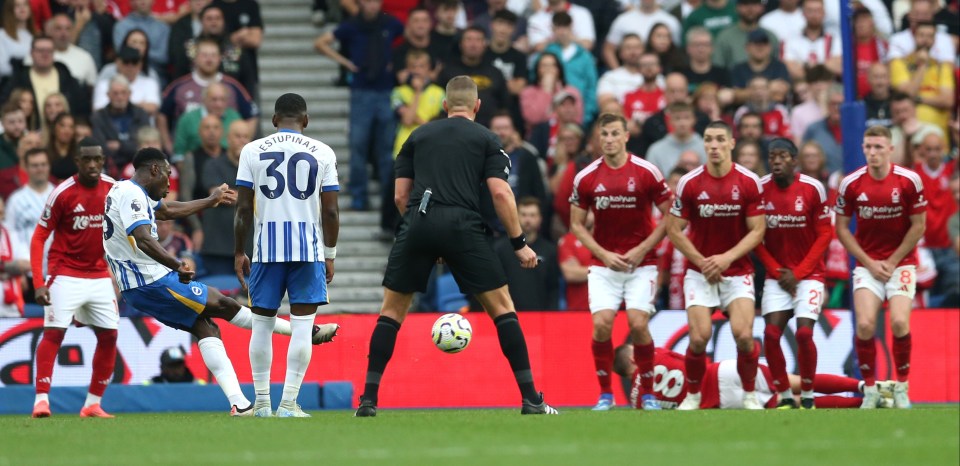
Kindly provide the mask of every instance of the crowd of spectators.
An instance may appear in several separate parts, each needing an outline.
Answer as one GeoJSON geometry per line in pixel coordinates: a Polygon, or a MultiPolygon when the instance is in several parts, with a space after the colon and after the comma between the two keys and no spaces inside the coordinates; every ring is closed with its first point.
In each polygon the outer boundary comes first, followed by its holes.
{"type": "MultiPolygon", "coordinates": [[[[889,126],[896,144],[895,162],[920,172],[931,207],[923,244],[920,305],[957,305],[960,294],[957,230],[958,54],[960,23],[957,0],[857,0],[854,4],[852,44],[841,43],[837,0],[315,0],[313,19],[322,28],[314,47],[343,66],[341,84],[350,87],[350,165],[345,182],[355,210],[370,210],[368,164],[383,193],[379,236],[388,241],[398,219],[392,200],[392,165],[397,149],[416,127],[441,116],[444,84],[455,75],[470,75],[478,85],[482,102],[477,122],[490,127],[500,138],[513,166],[508,180],[518,196],[526,237],[535,239],[544,264],[535,271],[508,270],[519,309],[585,309],[585,250],[569,233],[569,198],[575,173],[599,155],[593,122],[602,113],[622,113],[629,121],[630,151],[653,162],[672,182],[705,160],[700,134],[709,120],[724,119],[736,127],[736,161],[761,175],[766,171],[766,142],[773,137],[791,137],[801,148],[800,169],[834,190],[843,173],[841,55],[855,52],[857,94],[866,104],[868,123],[889,126]]],[[[109,176],[128,178],[132,154],[140,147],[160,147],[176,168],[170,198],[195,199],[223,181],[233,184],[238,150],[258,133],[259,54],[264,28],[257,0],[0,0],[0,197],[6,202],[0,234],[0,278],[4,292],[0,315],[17,315],[15,303],[33,296],[26,279],[29,238],[46,196],[57,183],[77,173],[73,160],[80,139],[91,137],[104,147],[109,176]]],[[[230,273],[229,212],[214,210],[178,225],[164,226],[165,243],[209,273],[230,273]]],[[[683,308],[683,293],[675,279],[683,259],[663,244],[660,308],[683,308]]],[[[849,273],[845,250],[835,243],[827,256],[833,307],[842,306],[849,273]]],[[[494,238],[502,235],[491,204],[484,211],[494,238]]]]}
{"type": "MultiPolygon", "coordinates": [[[[921,267],[927,278],[919,306],[952,304],[958,302],[957,238],[947,231],[948,218],[956,212],[957,201],[948,189],[957,161],[957,48],[960,32],[957,1],[945,5],[933,0],[865,0],[854,2],[853,44],[844,45],[839,34],[839,0],[339,0],[315,1],[314,20],[332,24],[314,43],[318,51],[342,65],[356,115],[350,121],[350,192],[355,210],[368,210],[366,166],[371,162],[385,188],[381,211],[381,237],[388,240],[397,221],[389,173],[394,154],[414,128],[442,115],[442,91],[449,78],[466,74],[477,82],[482,103],[476,121],[497,133],[513,163],[509,181],[518,198],[525,231],[544,250],[542,266],[535,271],[507,270],[517,309],[586,309],[584,248],[568,232],[570,192],[575,172],[600,155],[592,122],[602,113],[621,113],[628,121],[630,151],[653,162],[663,174],[673,180],[706,161],[701,134],[711,120],[722,119],[736,127],[735,161],[763,177],[767,170],[767,142],[776,136],[792,139],[802,148],[801,169],[835,191],[843,170],[841,105],[844,97],[841,81],[843,53],[855,53],[857,95],[866,102],[868,124],[878,123],[892,128],[897,146],[895,163],[920,171],[931,203],[944,207],[930,210],[923,250],[930,251],[921,267]],[[561,291],[553,300],[554,277],[561,277],[561,291]],[[538,235],[528,231],[536,223],[538,235]]],[[[660,308],[683,308],[682,259],[667,244],[663,245],[660,308]]],[[[844,306],[849,272],[845,251],[837,243],[829,254],[831,306],[844,306]]],[[[498,249],[509,250],[490,203],[484,211],[498,249]]]]}

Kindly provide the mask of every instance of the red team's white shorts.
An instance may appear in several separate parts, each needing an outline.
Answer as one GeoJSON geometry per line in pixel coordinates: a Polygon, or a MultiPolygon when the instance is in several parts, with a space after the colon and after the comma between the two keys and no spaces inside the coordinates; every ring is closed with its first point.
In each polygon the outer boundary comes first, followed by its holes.
{"type": "Polygon", "coordinates": [[[594,313],[604,310],[618,310],[623,301],[626,305],[626,309],[643,311],[652,314],[656,312],[654,304],[658,274],[656,266],[650,265],[635,268],[632,272],[618,272],[602,266],[589,266],[588,281],[588,295],[590,311],[594,313]]]}
{"type": "Polygon", "coordinates": [[[868,289],[881,300],[887,300],[895,296],[902,296],[906,297],[912,301],[916,293],[916,266],[898,266],[894,271],[890,279],[885,284],[873,277],[871,273],[864,267],[856,267],[853,273],[854,291],[863,288],[868,289]]]}
{"type": "MultiPolygon", "coordinates": [[[[718,384],[720,403],[720,409],[743,409],[743,392],[742,382],[737,370],[737,360],[724,360],[719,363],[718,372],[718,384]]],[[[755,393],[761,405],[765,406],[775,395],[767,379],[766,375],[762,369],[758,368],[755,386],[755,393]]]]}
{"type": "Polygon", "coordinates": [[[57,276],[49,287],[51,305],[44,308],[45,327],[66,328],[70,326],[74,318],[79,322],[86,325],[107,329],[118,329],[119,316],[113,282],[111,278],[97,278],[93,279],[64,276],[57,276]]]}
{"type": "Polygon", "coordinates": [[[797,286],[796,296],[791,295],[782,289],[777,280],[771,279],[765,279],[761,307],[764,316],[774,312],[792,310],[796,318],[805,318],[817,321],[823,304],[825,288],[822,282],[815,280],[801,280],[797,286]]]}
{"type": "Polygon", "coordinates": [[[686,297],[686,307],[701,306],[712,308],[721,308],[725,309],[736,299],[745,298],[755,302],[755,292],[752,274],[737,276],[723,277],[720,283],[710,284],[702,273],[692,270],[687,270],[684,279],[684,290],[686,297]]]}

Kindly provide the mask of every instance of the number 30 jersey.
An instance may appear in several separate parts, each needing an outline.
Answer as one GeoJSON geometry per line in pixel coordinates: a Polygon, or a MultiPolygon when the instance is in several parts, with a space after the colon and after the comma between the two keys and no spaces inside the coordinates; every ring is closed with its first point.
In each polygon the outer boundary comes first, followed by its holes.
{"type": "Polygon", "coordinates": [[[247,144],[241,151],[236,184],[253,190],[255,221],[253,262],[316,262],[324,260],[320,224],[320,192],[340,191],[336,166],[336,156],[330,147],[318,141],[294,131],[281,130],[274,134],[247,144]]]}

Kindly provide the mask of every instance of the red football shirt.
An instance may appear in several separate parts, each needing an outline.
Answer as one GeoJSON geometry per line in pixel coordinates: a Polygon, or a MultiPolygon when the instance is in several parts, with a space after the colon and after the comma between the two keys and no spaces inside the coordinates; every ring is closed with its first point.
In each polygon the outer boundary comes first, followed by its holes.
{"type": "MultiPolygon", "coordinates": [[[[655,350],[654,369],[654,394],[664,408],[674,408],[680,404],[686,396],[687,388],[685,377],[685,359],[683,355],[658,346],[655,350]]],[[[718,408],[720,399],[718,373],[719,363],[709,363],[701,385],[701,408],[718,408]]],[[[640,383],[639,370],[634,375],[633,392],[631,398],[638,398],[640,383]]]]}
{"type": "MultiPolygon", "coordinates": [[[[817,239],[817,226],[825,226],[829,228],[831,217],[826,191],[822,184],[814,178],[799,173],[794,176],[794,182],[786,188],[781,188],[769,174],[761,179],[767,224],[763,245],[782,267],[795,270],[804,260],[817,239]]],[[[797,278],[823,281],[825,256],[821,256],[809,275],[797,278]]]]}
{"type": "MultiPolygon", "coordinates": [[[[38,224],[34,237],[45,240],[51,232],[55,235],[48,256],[48,273],[51,279],[59,275],[81,278],[102,278],[109,277],[108,269],[104,257],[102,225],[105,211],[105,198],[115,182],[112,178],[102,174],[99,184],[93,188],[82,186],[75,175],[61,183],[50,195],[38,224]]],[[[31,254],[32,266],[34,273],[34,283],[36,287],[45,286],[44,278],[42,274],[42,255],[31,254]]]]}
{"type": "MultiPolygon", "coordinates": [[[[597,159],[577,174],[569,202],[585,210],[592,209],[595,215],[594,238],[602,248],[620,254],[626,253],[647,238],[655,228],[652,213],[653,206],[671,200],[671,191],[659,170],[652,163],[628,153],[628,160],[622,167],[614,169],[607,165],[603,158],[597,159]]],[[[655,265],[657,261],[655,248],[651,248],[641,265],[655,265]]],[[[605,265],[598,259],[593,257],[593,265],[605,265]]]]}
{"type": "MultiPolygon", "coordinates": [[[[919,175],[903,167],[892,165],[890,172],[883,180],[876,180],[867,173],[867,167],[863,167],[844,178],[840,186],[836,207],[837,214],[851,217],[856,216],[857,224],[855,238],[866,254],[871,258],[877,260],[885,260],[898,248],[910,227],[910,216],[925,212],[927,202],[924,196],[923,185],[919,175]]],[[[916,248],[902,259],[898,266],[917,264],[916,248]]]]}
{"type": "MultiPolygon", "coordinates": [[[[751,171],[734,163],[729,173],[720,178],[713,177],[704,166],[698,167],[680,179],[677,188],[677,195],[670,213],[689,221],[689,238],[698,251],[705,257],[721,254],[733,248],[748,232],[746,218],[765,214],[762,199],[763,191],[759,178],[751,171]]],[[[735,276],[752,274],[754,269],[748,254],[734,261],[723,276],[735,276]]],[[[690,262],[689,267],[699,273],[700,269],[690,262]]]]}
{"type": "MultiPolygon", "coordinates": [[[[567,233],[558,241],[558,263],[561,264],[572,258],[582,265],[588,267],[591,263],[592,255],[588,249],[579,241],[573,233],[567,233]]],[[[566,282],[567,310],[589,310],[589,306],[587,282],[579,283],[572,283],[566,282]]]]}
{"type": "Polygon", "coordinates": [[[628,120],[633,119],[642,121],[666,107],[666,103],[663,90],[658,87],[651,91],[644,90],[642,87],[625,95],[624,100],[624,115],[628,120]]]}
{"type": "Polygon", "coordinates": [[[928,202],[926,221],[925,240],[927,248],[947,248],[951,247],[947,226],[949,219],[956,210],[956,205],[948,183],[956,168],[956,161],[942,162],[938,170],[930,170],[924,163],[918,163],[915,169],[921,180],[923,185],[924,194],[928,202]]]}

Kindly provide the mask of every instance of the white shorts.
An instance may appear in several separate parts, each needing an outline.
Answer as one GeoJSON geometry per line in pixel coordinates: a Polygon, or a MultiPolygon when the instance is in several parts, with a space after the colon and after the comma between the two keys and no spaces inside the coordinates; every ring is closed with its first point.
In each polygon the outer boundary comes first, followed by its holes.
{"type": "Polygon", "coordinates": [[[725,309],[736,299],[745,298],[755,302],[755,292],[752,274],[737,276],[723,277],[720,283],[710,284],[702,273],[692,270],[687,270],[684,279],[684,290],[686,297],[686,307],[701,306],[712,308],[721,308],[725,309]]]}
{"type": "Polygon", "coordinates": [[[74,318],[82,324],[108,329],[118,329],[119,316],[112,278],[107,278],[88,279],[65,276],[57,276],[49,288],[51,305],[44,308],[45,321],[44,327],[66,328],[70,326],[74,318]]]}
{"type": "Polygon", "coordinates": [[[894,296],[904,296],[912,301],[916,293],[916,266],[898,266],[894,271],[890,279],[885,283],[878,280],[864,267],[856,267],[853,273],[854,291],[864,288],[869,290],[882,300],[887,300],[894,296]]]}
{"type": "Polygon", "coordinates": [[[618,272],[602,266],[589,266],[588,281],[588,295],[590,311],[594,313],[604,310],[619,310],[621,302],[625,302],[626,309],[639,310],[652,314],[656,312],[654,304],[656,295],[656,285],[658,278],[658,271],[655,265],[636,267],[632,272],[618,272]]]}
{"type": "Polygon", "coordinates": [[[765,279],[761,306],[763,316],[775,312],[793,310],[795,317],[817,320],[823,305],[825,289],[823,282],[815,280],[801,280],[797,286],[796,296],[791,295],[782,289],[777,280],[771,279],[765,279]]]}
{"type": "MultiPolygon", "coordinates": [[[[720,409],[743,409],[743,394],[744,392],[741,379],[737,371],[737,364],[736,360],[724,360],[719,363],[718,372],[719,405],[720,409]]],[[[765,406],[775,395],[770,387],[762,370],[758,366],[755,387],[755,392],[761,405],[765,406]]]]}

